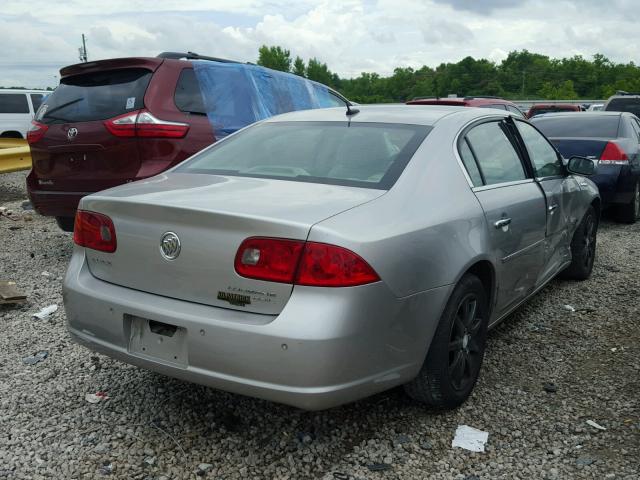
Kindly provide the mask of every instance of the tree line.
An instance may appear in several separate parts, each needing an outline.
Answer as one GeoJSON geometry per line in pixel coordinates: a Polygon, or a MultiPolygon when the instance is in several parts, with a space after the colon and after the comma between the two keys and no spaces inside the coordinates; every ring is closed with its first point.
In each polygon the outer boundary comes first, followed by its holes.
{"type": "Polygon", "coordinates": [[[258,64],[269,68],[293,73],[329,86],[338,91],[351,100],[362,103],[402,102],[417,97],[429,96],[446,97],[449,93],[461,96],[485,95],[498,96],[516,100],[539,99],[606,99],[619,90],[640,92],[640,68],[632,62],[626,63],[615,63],[601,54],[594,54],[591,60],[578,55],[568,58],[557,59],[524,50],[510,52],[502,62],[496,63],[486,59],[475,59],[469,56],[456,63],[442,63],[434,68],[425,65],[418,69],[407,67],[397,67],[391,76],[383,77],[376,73],[362,73],[356,78],[345,79],[330,71],[327,65],[316,58],[311,58],[306,62],[299,56],[292,58],[289,50],[276,46],[263,45],[259,50],[258,64]]]}

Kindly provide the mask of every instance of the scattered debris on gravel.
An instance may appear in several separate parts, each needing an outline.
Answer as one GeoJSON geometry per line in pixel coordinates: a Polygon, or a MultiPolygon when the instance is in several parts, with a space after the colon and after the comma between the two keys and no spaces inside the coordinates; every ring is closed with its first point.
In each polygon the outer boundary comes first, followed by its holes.
{"type": "Polygon", "coordinates": [[[0,217],[0,278],[19,281],[20,291],[28,297],[22,305],[0,305],[0,426],[0,479],[89,478],[159,480],[198,479],[369,479],[555,479],[578,478],[637,480],[640,476],[640,281],[640,225],[623,225],[604,220],[598,236],[597,261],[592,279],[579,283],[556,280],[491,333],[481,377],[471,399],[454,412],[429,411],[408,399],[399,388],[352,404],[322,412],[308,412],[182,382],[111,360],[72,343],[66,331],[63,307],[43,320],[32,320],[32,314],[52,304],[63,306],[61,284],[72,249],[72,236],[59,230],[53,219],[37,216],[25,201],[25,172],[0,175],[0,204],[12,219],[0,217]],[[470,425],[489,434],[483,452],[472,452],[451,446],[458,425],[470,425]],[[86,400],[86,393],[109,395],[95,403],[86,400]],[[35,364],[23,364],[23,358],[37,356],[47,355],[35,364]]]}

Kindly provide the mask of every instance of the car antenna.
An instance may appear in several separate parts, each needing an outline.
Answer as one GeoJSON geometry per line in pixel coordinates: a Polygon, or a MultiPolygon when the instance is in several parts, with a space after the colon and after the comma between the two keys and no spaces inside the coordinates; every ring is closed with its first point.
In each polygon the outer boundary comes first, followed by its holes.
{"type": "Polygon", "coordinates": [[[360,112],[360,110],[355,108],[351,108],[351,105],[349,101],[345,100],[346,105],[347,109],[346,115],[349,117],[356,114],[360,112]]]}

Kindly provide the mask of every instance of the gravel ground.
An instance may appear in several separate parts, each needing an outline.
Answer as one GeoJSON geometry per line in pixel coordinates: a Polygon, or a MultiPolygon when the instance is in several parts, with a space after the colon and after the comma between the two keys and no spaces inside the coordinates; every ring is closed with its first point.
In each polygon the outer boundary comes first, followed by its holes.
{"type": "Polygon", "coordinates": [[[601,226],[595,271],[591,279],[581,283],[555,281],[491,333],[482,376],[470,400],[456,411],[444,413],[429,411],[405,398],[400,388],[329,411],[312,413],[181,382],[110,360],[71,343],[66,332],[60,284],[71,252],[71,235],[60,232],[53,221],[23,210],[25,173],[0,175],[0,205],[14,209],[15,222],[0,217],[0,279],[15,280],[28,296],[27,304],[17,307],[0,306],[0,444],[0,478],[17,479],[63,478],[184,479],[189,478],[242,479],[471,479],[486,478],[531,479],[561,478],[640,479],[640,332],[639,328],[640,226],[619,225],[605,220],[601,226]],[[457,426],[465,424],[490,432],[485,454],[450,447],[457,426]],[[32,319],[31,314],[52,303],[62,307],[47,320],[32,319]],[[24,365],[21,359],[44,349],[49,357],[34,365],[24,365]],[[85,394],[105,391],[110,398],[94,405],[85,401],[85,394]],[[544,383],[553,383],[558,389],[552,394],[543,389],[544,383]],[[607,430],[590,427],[585,421],[593,420],[607,430]]]}

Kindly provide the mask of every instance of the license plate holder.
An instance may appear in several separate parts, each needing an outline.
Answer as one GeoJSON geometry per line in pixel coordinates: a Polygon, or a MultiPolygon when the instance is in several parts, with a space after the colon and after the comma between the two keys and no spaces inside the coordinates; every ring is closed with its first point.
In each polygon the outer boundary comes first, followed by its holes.
{"type": "Polygon", "coordinates": [[[183,368],[188,367],[187,333],[187,329],[173,325],[144,318],[135,316],[128,316],[130,323],[130,334],[128,348],[129,353],[137,356],[158,361],[183,368]]]}

